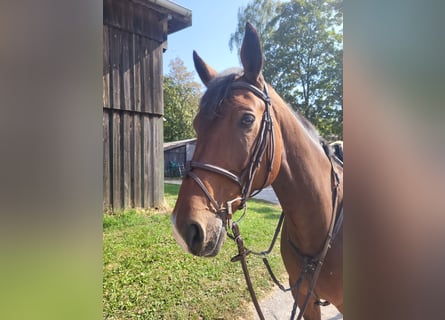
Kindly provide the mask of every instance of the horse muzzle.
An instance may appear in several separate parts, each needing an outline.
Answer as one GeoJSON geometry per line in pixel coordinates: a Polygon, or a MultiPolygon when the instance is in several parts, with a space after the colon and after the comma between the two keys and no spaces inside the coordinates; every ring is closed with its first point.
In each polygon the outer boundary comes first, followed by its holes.
{"type": "Polygon", "coordinates": [[[182,224],[178,224],[174,215],[172,214],[173,234],[178,244],[186,251],[196,256],[211,257],[216,256],[225,240],[226,235],[226,231],[221,218],[216,217],[205,224],[191,220],[182,224]]]}

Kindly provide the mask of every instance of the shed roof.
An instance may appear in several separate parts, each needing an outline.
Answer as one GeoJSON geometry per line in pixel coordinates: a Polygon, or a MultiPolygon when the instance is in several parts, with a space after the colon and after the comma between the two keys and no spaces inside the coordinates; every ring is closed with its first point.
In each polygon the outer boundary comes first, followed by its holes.
{"type": "Polygon", "coordinates": [[[168,34],[170,34],[188,27],[192,25],[192,11],[173,2],[168,0],[129,0],[135,3],[148,7],[160,13],[165,14],[168,20],[168,34]]]}
{"type": "Polygon", "coordinates": [[[196,138],[194,138],[190,139],[182,140],[178,141],[168,142],[164,143],[164,151],[170,150],[173,149],[184,146],[185,145],[189,143],[194,143],[196,140],[196,138]]]}

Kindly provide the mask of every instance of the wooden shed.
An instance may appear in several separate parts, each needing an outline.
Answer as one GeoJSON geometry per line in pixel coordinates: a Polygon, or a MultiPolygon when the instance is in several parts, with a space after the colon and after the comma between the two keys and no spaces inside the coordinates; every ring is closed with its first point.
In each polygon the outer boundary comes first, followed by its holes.
{"type": "Polygon", "coordinates": [[[108,211],[124,208],[145,208],[161,206],[164,202],[163,117],[163,91],[162,78],[163,53],[167,48],[167,35],[192,25],[191,11],[167,0],[104,0],[103,7],[103,175],[103,198],[104,210],[108,211]]]}
{"type": "Polygon", "coordinates": [[[165,177],[172,177],[183,176],[184,172],[185,165],[187,161],[191,161],[195,149],[196,143],[196,138],[191,138],[193,139],[189,139],[178,141],[164,143],[164,173],[165,177]]]}

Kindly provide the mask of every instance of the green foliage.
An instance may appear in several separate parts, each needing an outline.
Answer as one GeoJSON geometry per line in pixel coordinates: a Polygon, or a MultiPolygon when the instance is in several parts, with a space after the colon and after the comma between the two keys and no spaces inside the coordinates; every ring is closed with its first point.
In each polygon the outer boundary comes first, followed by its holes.
{"type": "MultiPolygon", "coordinates": [[[[176,243],[172,235],[170,216],[162,213],[140,212],[132,210],[110,216],[104,216],[103,319],[225,319],[248,318],[249,309],[244,306],[251,303],[239,262],[231,264],[230,259],[236,252],[236,246],[233,241],[227,240],[218,256],[213,258],[205,258],[195,257],[182,251],[176,243]]],[[[279,207],[258,201],[249,201],[249,211],[239,226],[246,244],[254,249],[267,249],[280,214],[279,207]]],[[[273,286],[263,265],[261,259],[249,256],[248,263],[253,283],[260,297],[265,295],[273,286]]],[[[279,248],[278,240],[271,257],[272,267],[280,277],[286,283],[279,248]]],[[[179,186],[166,184],[165,190],[166,200],[169,205],[173,205],[176,200],[179,186]]]]}
{"type": "MultiPolygon", "coordinates": [[[[264,26],[262,8],[265,0],[255,0],[247,6],[250,10],[239,16],[239,21],[245,21],[252,16],[260,17],[262,31],[261,34],[265,58],[265,64],[263,72],[266,79],[288,103],[315,124],[321,134],[330,139],[342,139],[343,118],[342,113],[343,107],[342,38],[342,23],[343,15],[342,2],[338,0],[323,1],[319,0],[294,0],[283,3],[276,2],[276,14],[268,17],[269,22],[264,26]]],[[[244,32],[239,24],[236,34],[244,32]]]]}
{"type": "Polygon", "coordinates": [[[193,127],[193,120],[198,108],[201,95],[201,85],[193,80],[193,72],[189,72],[181,59],[177,58],[170,62],[170,70],[168,75],[164,76],[164,138],[164,142],[193,138],[195,134],[193,127]]]}

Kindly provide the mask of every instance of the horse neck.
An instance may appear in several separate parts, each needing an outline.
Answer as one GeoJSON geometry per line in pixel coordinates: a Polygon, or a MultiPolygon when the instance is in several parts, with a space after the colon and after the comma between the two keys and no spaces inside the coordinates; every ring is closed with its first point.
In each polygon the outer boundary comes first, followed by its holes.
{"type": "Polygon", "coordinates": [[[278,175],[272,185],[285,215],[285,224],[282,235],[288,238],[303,254],[315,256],[322,248],[327,234],[332,213],[331,165],[319,142],[314,140],[296,117],[283,102],[283,106],[275,115],[280,128],[283,143],[281,165],[278,175]]]}

